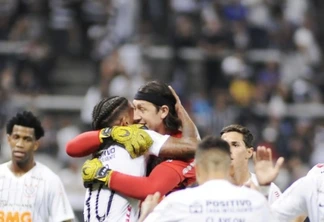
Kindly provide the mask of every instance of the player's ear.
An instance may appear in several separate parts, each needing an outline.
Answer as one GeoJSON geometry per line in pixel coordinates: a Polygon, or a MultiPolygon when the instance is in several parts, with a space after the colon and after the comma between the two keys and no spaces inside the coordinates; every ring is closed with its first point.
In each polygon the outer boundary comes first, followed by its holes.
{"type": "Polygon", "coordinates": [[[169,107],[166,105],[162,105],[160,109],[161,114],[161,118],[163,119],[166,118],[167,114],[168,116],[169,111],[169,107]]]}
{"type": "Polygon", "coordinates": [[[246,159],[250,159],[251,158],[253,154],[253,150],[254,150],[252,146],[251,148],[247,148],[246,151],[246,159]]]}
{"type": "Polygon", "coordinates": [[[37,140],[34,145],[33,151],[39,150],[38,149],[40,144],[39,140],[37,140]]]}
{"type": "Polygon", "coordinates": [[[127,116],[123,116],[120,120],[120,124],[118,125],[122,126],[126,126],[130,124],[129,123],[126,117],[127,116]]]}

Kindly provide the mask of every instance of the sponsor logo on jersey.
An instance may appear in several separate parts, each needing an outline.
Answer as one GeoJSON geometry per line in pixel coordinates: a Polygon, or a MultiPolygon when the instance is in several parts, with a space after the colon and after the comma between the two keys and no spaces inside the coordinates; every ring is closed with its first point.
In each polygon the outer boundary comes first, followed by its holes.
{"type": "Polygon", "coordinates": [[[217,200],[207,200],[206,203],[206,211],[210,213],[226,213],[245,212],[249,212],[253,211],[252,206],[252,204],[250,200],[225,200],[221,201],[217,200]]]}
{"type": "Polygon", "coordinates": [[[32,222],[31,212],[26,212],[8,211],[1,211],[0,209],[0,222],[32,222]]]}
{"type": "Polygon", "coordinates": [[[101,160],[103,162],[105,162],[114,158],[115,158],[115,147],[111,147],[109,148],[101,151],[100,161],[101,160]]]}

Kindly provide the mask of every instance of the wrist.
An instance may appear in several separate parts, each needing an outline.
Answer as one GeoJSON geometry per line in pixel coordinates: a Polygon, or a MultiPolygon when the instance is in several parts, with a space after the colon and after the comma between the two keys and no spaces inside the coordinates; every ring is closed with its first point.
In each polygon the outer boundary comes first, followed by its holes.
{"type": "Polygon", "coordinates": [[[100,143],[103,143],[104,139],[109,138],[111,135],[112,128],[108,127],[104,128],[99,131],[99,137],[100,143]]]}

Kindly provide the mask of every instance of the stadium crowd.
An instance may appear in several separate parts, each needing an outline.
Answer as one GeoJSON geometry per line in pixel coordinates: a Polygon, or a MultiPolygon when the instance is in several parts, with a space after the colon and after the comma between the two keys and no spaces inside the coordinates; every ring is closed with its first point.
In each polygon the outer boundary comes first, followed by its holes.
{"type": "MultiPolygon", "coordinates": [[[[132,99],[139,87],[149,80],[160,79],[173,86],[198,128],[201,135],[218,135],[223,127],[235,123],[249,127],[256,139],[254,146],[263,145],[271,148],[275,158],[283,156],[286,161],[275,183],[283,190],[299,178],[305,175],[314,164],[324,161],[323,143],[324,139],[323,114],[317,115],[316,108],[323,104],[324,85],[322,44],[319,40],[323,33],[321,10],[324,4],[318,0],[183,0],[170,0],[166,1],[152,0],[132,1],[112,0],[2,0],[0,7],[0,127],[4,129],[4,123],[18,110],[23,108],[13,100],[15,95],[27,95],[31,97],[60,94],[54,79],[61,61],[85,61],[92,66],[92,72],[88,73],[91,79],[83,93],[84,103],[72,119],[68,110],[58,115],[31,107],[42,116],[42,122],[46,132],[37,153],[61,176],[74,208],[80,210],[83,206],[79,198],[85,194],[79,172],[83,159],[70,159],[65,152],[66,142],[83,131],[90,129],[91,112],[95,104],[104,97],[116,95],[132,99]],[[77,189],[70,181],[80,181],[77,189]]],[[[9,151],[3,138],[0,153],[1,162],[9,159],[9,151]]],[[[72,70],[65,78],[78,78],[78,70],[72,70]]],[[[6,130],[1,130],[4,139],[6,130]]]]}

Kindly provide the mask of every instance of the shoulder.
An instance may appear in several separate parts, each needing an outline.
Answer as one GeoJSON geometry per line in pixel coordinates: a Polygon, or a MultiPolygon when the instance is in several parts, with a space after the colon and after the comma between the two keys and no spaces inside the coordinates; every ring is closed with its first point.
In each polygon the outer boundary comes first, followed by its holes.
{"type": "Polygon", "coordinates": [[[60,180],[59,176],[55,173],[49,168],[45,165],[39,162],[36,162],[35,170],[40,174],[44,176],[46,180],[55,181],[60,181],[60,180]]]}
{"type": "Polygon", "coordinates": [[[307,176],[312,175],[324,174],[324,163],[319,163],[317,164],[308,172],[307,176]]]}
{"type": "Polygon", "coordinates": [[[267,200],[264,196],[264,195],[260,193],[260,192],[243,186],[243,187],[240,188],[244,191],[242,193],[244,197],[245,197],[250,200],[253,200],[252,203],[257,204],[255,205],[266,203],[267,201],[267,200]]]}
{"type": "Polygon", "coordinates": [[[10,161],[0,164],[0,173],[7,173],[5,172],[9,171],[9,167],[8,167],[11,162],[12,161],[10,161]]]}
{"type": "Polygon", "coordinates": [[[183,160],[168,159],[162,162],[164,165],[175,166],[181,166],[185,167],[189,166],[193,167],[195,166],[195,162],[194,159],[191,159],[187,161],[183,160]]]}
{"type": "Polygon", "coordinates": [[[157,132],[152,130],[146,129],[145,131],[151,136],[153,140],[161,138],[168,138],[171,136],[169,135],[163,135],[157,132]]]}
{"type": "Polygon", "coordinates": [[[12,162],[10,161],[0,164],[0,168],[2,168],[0,169],[8,167],[8,165],[12,162]]]}
{"type": "Polygon", "coordinates": [[[195,165],[195,163],[193,159],[188,161],[177,160],[169,159],[164,161],[160,164],[169,167],[175,170],[181,174],[185,175],[191,172],[192,171],[194,171],[195,165]]]}
{"type": "Polygon", "coordinates": [[[192,199],[193,195],[200,187],[191,187],[193,188],[188,188],[174,192],[170,193],[166,198],[168,201],[173,202],[187,202],[186,200],[187,198],[192,199]]]}

